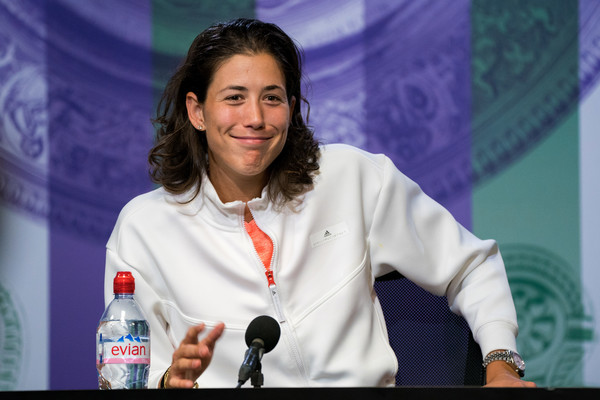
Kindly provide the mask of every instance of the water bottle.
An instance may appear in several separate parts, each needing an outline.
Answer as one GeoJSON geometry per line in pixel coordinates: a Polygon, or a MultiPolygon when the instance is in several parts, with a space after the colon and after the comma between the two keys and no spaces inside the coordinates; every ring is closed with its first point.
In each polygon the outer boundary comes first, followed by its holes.
{"type": "Polygon", "coordinates": [[[100,389],[142,389],[147,388],[150,362],[150,337],[149,326],[143,313],[134,299],[135,281],[131,272],[118,272],[113,282],[114,298],[104,312],[100,320],[96,335],[97,363],[98,380],[100,389]]]}

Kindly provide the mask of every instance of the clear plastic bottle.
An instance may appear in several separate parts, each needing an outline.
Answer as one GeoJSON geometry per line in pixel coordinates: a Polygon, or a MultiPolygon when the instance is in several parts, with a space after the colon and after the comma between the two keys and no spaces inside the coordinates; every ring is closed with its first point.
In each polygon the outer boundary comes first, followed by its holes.
{"type": "Polygon", "coordinates": [[[145,317],[134,298],[135,282],[131,272],[118,272],[114,280],[114,298],[104,312],[100,320],[96,336],[97,366],[99,389],[140,389],[147,388],[150,362],[150,336],[149,327],[145,317]]]}

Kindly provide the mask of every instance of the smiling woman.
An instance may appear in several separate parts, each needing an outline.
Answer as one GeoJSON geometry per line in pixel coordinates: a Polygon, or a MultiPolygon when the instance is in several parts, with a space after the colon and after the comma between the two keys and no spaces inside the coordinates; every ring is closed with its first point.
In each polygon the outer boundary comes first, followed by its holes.
{"type": "MultiPolygon", "coordinates": [[[[206,136],[210,169],[208,176],[223,202],[238,200],[247,201],[259,196],[269,177],[267,169],[281,152],[285,144],[295,99],[292,95],[289,104],[286,92],[285,78],[275,59],[270,54],[263,53],[255,55],[235,55],[223,63],[216,72],[208,88],[205,101],[201,104],[194,92],[189,92],[186,97],[186,104],[189,118],[193,125],[202,127],[206,136]]],[[[246,220],[252,219],[248,210],[246,220]]]]}
{"type": "Polygon", "coordinates": [[[240,18],[230,23],[216,24],[200,34],[191,45],[186,58],[167,85],[158,108],[158,139],[149,156],[153,179],[174,194],[182,194],[192,189],[198,194],[204,172],[209,171],[209,176],[223,200],[240,195],[239,189],[243,189],[243,197],[247,200],[258,195],[266,183],[269,198],[283,205],[308,189],[318,168],[319,145],[307,127],[301,113],[300,102],[305,100],[301,93],[301,53],[290,38],[275,25],[240,18]],[[232,148],[225,140],[224,133],[241,144],[251,145],[253,136],[257,146],[250,149],[243,158],[250,168],[246,173],[234,168],[242,148],[232,148]],[[234,153],[226,157],[222,151],[225,147],[234,153]],[[233,183],[234,193],[224,193],[233,183]],[[253,176],[253,180],[237,179],[244,176],[253,176]]]}
{"type": "Polygon", "coordinates": [[[148,319],[152,336],[149,387],[233,387],[239,368],[247,343],[244,332],[250,321],[261,315],[271,316],[279,323],[282,340],[259,364],[244,364],[244,369],[264,368],[268,386],[393,386],[399,364],[389,343],[381,306],[373,291],[375,278],[394,270],[438,296],[446,296],[452,309],[466,318],[484,354],[488,354],[487,384],[507,386],[532,385],[519,380],[524,364],[516,363],[516,316],[502,260],[495,241],[481,241],[457,223],[447,210],[427,196],[384,155],[374,155],[346,145],[318,145],[301,114],[301,54],[291,39],[275,25],[253,20],[242,19],[212,26],[195,39],[183,64],[168,84],[159,107],[157,143],[149,154],[154,180],[163,186],[132,200],[123,208],[107,245],[105,298],[111,300],[112,279],[117,271],[131,271],[135,274],[137,298],[148,319]]]}

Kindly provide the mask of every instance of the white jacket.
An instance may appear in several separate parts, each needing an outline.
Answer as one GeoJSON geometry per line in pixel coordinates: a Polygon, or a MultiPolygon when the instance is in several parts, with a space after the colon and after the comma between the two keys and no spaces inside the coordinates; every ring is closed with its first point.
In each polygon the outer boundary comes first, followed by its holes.
{"type": "Polygon", "coordinates": [[[373,155],[346,145],[323,145],[319,172],[313,189],[306,193],[300,207],[275,210],[265,194],[247,203],[258,225],[274,242],[272,265],[277,289],[269,289],[262,264],[244,227],[244,202],[221,203],[209,179],[203,179],[200,195],[187,204],[180,204],[189,197],[171,195],[161,188],[133,199],[122,211],[107,245],[105,292],[107,304],[112,298],[112,280],[118,270],[132,270],[136,281],[136,297],[149,321],[151,332],[151,369],[149,387],[155,387],[172,359],[172,355],[190,326],[203,322],[210,328],[222,320],[227,328],[216,346],[212,363],[197,381],[201,387],[235,387],[238,371],[247,347],[244,337],[248,323],[258,315],[270,315],[280,322],[282,333],[278,345],[261,359],[265,387],[348,386],[393,386],[398,362],[389,344],[383,314],[373,288],[374,278],[396,269],[406,277],[434,294],[447,296],[451,309],[466,318],[483,353],[499,348],[516,350],[516,315],[502,260],[495,242],[479,240],[457,223],[446,210],[427,196],[383,155],[373,155]]]}

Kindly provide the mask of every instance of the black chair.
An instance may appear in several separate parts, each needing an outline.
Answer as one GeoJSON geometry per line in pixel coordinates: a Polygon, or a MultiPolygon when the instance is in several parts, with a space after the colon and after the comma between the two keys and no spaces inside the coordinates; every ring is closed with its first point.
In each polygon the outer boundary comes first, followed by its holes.
{"type": "Polygon", "coordinates": [[[377,279],[375,283],[375,289],[382,305],[387,326],[390,343],[398,358],[399,368],[396,378],[396,386],[481,386],[485,380],[480,347],[474,340],[470,328],[464,319],[450,311],[445,297],[434,296],[416,285],[397,272],[393,272],[377,279]]]}

